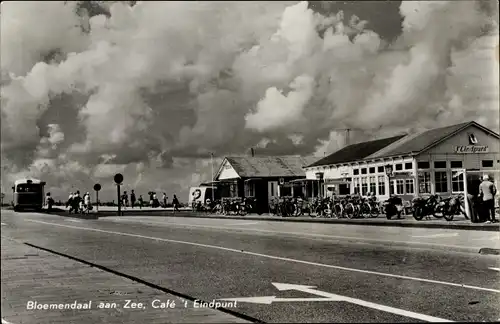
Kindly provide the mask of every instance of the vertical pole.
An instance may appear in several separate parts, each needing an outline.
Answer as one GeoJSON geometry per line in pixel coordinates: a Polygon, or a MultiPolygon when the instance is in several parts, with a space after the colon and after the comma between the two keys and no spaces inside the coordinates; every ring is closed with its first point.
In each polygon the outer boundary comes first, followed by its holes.
{"type": "Polygon", "coordinates": [[[100,191],[96,191],[96,212],[99,212],[99,197],[98,192],[100,191]]]}
{"type": "Polygon", "coordinates": [[[471,220],[472,220],[471,206],[469,205],[468,196],[467,176],[467,174],[466,169],[461,170],[463,171],[464,189],[464,206],[467,217],[471,220]]]}
{"type": "Polygon", "coordinates": [[[212,190],[211,189],[212,193],[212,204],[214,201],[214,188],[213,183],[214,179],[214,175],[213,158],[213,153],[211,153],[211,169],[212,175],[212,179],[211,183],[212,182],[211,186],[212,190]]]}
{"type": "Polygon", "coordinates": [[[117,188],[118,204],[118,216],[121,216],[121,203],[120,190],[120,186],[121,185],[117,184],[117,188]]]}

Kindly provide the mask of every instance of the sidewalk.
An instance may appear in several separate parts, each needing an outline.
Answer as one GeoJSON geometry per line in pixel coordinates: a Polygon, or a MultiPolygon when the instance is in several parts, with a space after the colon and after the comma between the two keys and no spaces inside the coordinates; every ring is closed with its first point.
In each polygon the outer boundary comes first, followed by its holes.
{"type": "MultiPolygon", "coordinates": [[[[194,212],[186,208],[174,214],[172,208],[152,208],[148,207],[143,209],[129,208],[122,210],[122,215],[131,217],[143,215],[165,217],[193,217],[204,218],[227,219],[238,219],[289,222],[318,223],[361,225],[403,227],[432,228],[436,228],[464,230],[500,231],[500,223],[491,224],[481,223],[473,223],[462,216],[456,216],[454,220],[449,222],[444,219],[437,219],[433,216],[430,220],[424,219],[420,221],[415,220],[411,215],[407,215],[402,219],[395,219],[387,220],[384,215],[380,215],[376,218],[346,219],[347,218],[337,219],[305,216],[297,217],[283,217],[266,214],[259,215],[255,214],[249,214],[245,216],[233,215],[222,215],[194,212]]],[[[80,215],[70,214],[66,211],[53,212],[57,215],[81,218],[93,218],[111,216],[117,216],[117,207],[100,206],[99,213],[95,213],[88,215],[80,215]]]]}
{"type": "Polygon", "coordinates": [[[48,323],[248,323],[248,322],[215,309],[193,307],[193,301],[188,301],[133,281],[45,251],[33,248],[18,242],[2,237],[1,242],[1,285],[2,301],[1,305],[2,323],[6,321],[13,324],[30,323],[39,324],[48,323]],[[57,305],[62,304],[89,305],[90,309],[32,309],[28,309],[29,302],[36,302],[39,308],[49,304],[57,305]],[[156,298],[164,302],[175,301],[176,308],[154,309],[151,304],[156,298]],[[110,309],[98,309],[100,302],[116,303],[117,307],[110,309]],[[127,300],[144,304],[144,308],[126,308],[127,300]],[[188,302],[186,308],[184,302],[188,302]]]}

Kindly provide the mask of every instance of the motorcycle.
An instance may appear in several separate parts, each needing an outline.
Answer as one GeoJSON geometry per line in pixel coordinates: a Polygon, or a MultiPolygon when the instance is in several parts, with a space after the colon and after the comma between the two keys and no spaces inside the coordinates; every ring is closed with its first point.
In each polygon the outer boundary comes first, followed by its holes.
{"type": "Polygon", "coordinates": [[[393,216],[397,216],[398,219],[401,219],[401,215],[404,208],[403,203],[401,198],[397,196],[391,196],[390,198],[383,203],[383,210],[385,211],[386,217],[386,218],[390,220],[393,216]]]}
{"type": "Polygon", "coordinates": [[[428,218],[431,216],[442,219],[443,215],[439,215],[435,213],[436,207],[439,202],[439,195],[432,195],[427,198],[422,198],[420,197],[414,198],[412,202],[413,216],[416,220],[421,220],[425,217],[428,218]]]}
{"type": "Polygon", "coordinates": [[[467,220],[468,218],[466,214],[463,200],[463,196],[452,196],[441,200],[436,206],[434,215],[440,214],[448,221],[452,221],[455,215],[460,215],[460,214],[464,215],[467,220]]]}

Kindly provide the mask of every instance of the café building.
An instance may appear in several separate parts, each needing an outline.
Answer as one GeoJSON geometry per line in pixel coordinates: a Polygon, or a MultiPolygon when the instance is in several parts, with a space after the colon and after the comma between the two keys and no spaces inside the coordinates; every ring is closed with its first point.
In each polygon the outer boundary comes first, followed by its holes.
{"type": "Polygon", "coordinates": [[[320,195],[328,196],[332,194],[343,195],[360,193],[363,197],[374,191],[378,199],[387,199],[390,194],[400,195],[407,201],[415,197],[428,194],[437,194],[445,196],[462,193],[466,190],[472,194],[477,194],[482,175],[488,173],[498,187],[500,174],[498,170],[500,165],[500,137],[498,133],[473,121],[454,125],[432,129],[412,134],[402,134],[398,136],[349,145],[305,167],[306,178],[317,181],[320,195]]]}

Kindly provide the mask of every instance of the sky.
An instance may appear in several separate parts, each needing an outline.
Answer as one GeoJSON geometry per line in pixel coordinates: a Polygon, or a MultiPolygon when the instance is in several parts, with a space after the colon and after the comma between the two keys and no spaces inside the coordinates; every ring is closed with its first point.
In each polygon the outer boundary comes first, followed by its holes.
{"type": "Polygon", "coordinates": [[[473,120],[499,132],[498,54],[498,4],[494,1],[407,1],[231,2],[145,2],[115,1],[61,2],[10,1],[1,3],[1,191],[9,193],[14,179],[31,176],[47,182],[47,189],[57,199],[65,200],[71,190],[90,191],[96,182],[102,185],[100,200],[112,200],[115,194],[113,175],[118,172],[124,175],[123,191],[132,189],[143,195],[152,190],[187,200],[188,188],[210,180],[224,156],[248,154],[253,146],[257,155],[296,155],[321,157],[338,149],[346,142],[341,129],[352,128],[350,141],[355,142],[473,120]]]}

